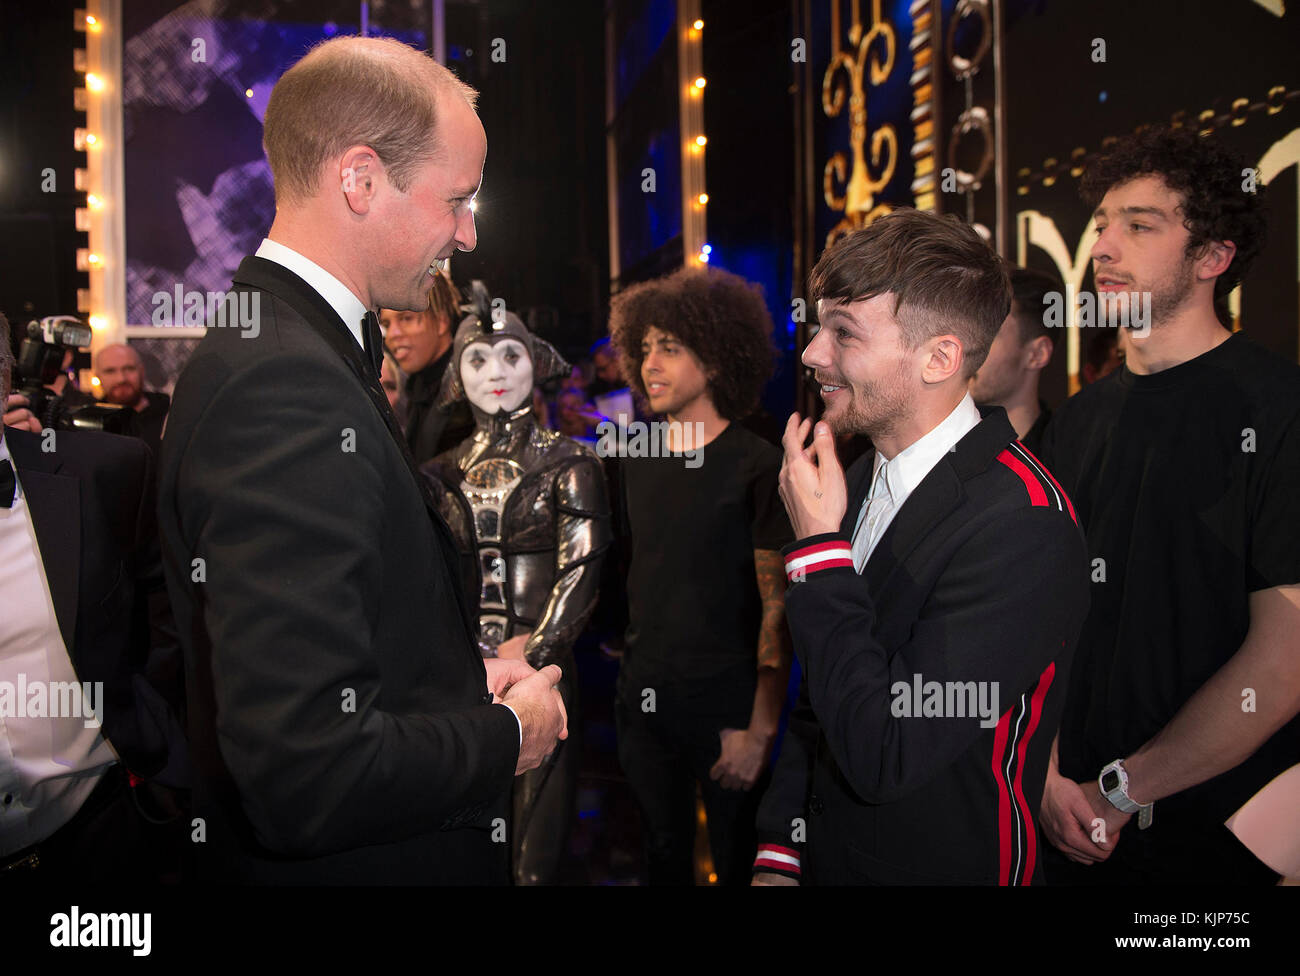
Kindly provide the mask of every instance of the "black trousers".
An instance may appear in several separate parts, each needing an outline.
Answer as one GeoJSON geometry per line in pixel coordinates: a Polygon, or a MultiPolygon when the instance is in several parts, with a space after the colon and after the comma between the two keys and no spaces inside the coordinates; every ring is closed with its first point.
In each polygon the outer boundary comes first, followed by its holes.
{"type": "MultiPolygon", "coordinates": [[[[1275,885],[1281,877],[1260,860],[1222,824],[1213,824],[1197,830],[1166,830],[1160,835],[1138,831],[1135,817],[1122,830],[1118,843],[1110,857],[1098,864],[1082,865],[1070,860],[1043,838],[1044,870],[1048,884],[1073,886],[1106,885],[1130,886],[1215,884],[1220,885],[1275,885]]],[[[1151,831],[1157,830],[1159,825],[1152,823],[1151,831]]]]}
{"type": "Polygon", "coordinates": [[[615,705],[619,760],[637,801],[641,813],[649,884],[654,885],[690,885],[694,883],[693,863],[697,782],[703,799],[715,871],[720,885],[749,885],[756,848],[755,820],[758,804],[769,777],[767,770],[750,791],[726,790],[708,776],[721,751],[720,729],[737,726],[733,717],[698,715],[676,708],[645,713],[637,700],[626,702],[620,696],[615,705]]]}
{"type": "Polygon", "coordinates": [[[128,783],[128,775],[120,763],[110,767],[70,821],[45,840],[24,851],[0,858],[2,864],[22,858],[26,862],[0,874],[0,880],[28,880],[58,884],[72,882],[155,883],[160,880],[177,881],[179,873],[179,851],[188,823],[180,817],[167,824],[152,824],[141,811],[140,800],[128,783]]]}

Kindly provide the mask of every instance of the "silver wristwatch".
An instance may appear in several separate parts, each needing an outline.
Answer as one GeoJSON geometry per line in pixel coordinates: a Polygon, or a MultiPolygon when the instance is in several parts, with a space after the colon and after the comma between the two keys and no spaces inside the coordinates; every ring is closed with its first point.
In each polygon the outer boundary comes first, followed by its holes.
{"type": "Polygon", "coordinates": [[[1132,799],[1128,791],[1129,779],[1122,760],[1117,759],[1104,766],[1098,777],[1099,791],[1115,808],[1126,813],[1138,813],[1138,829],[1143,830],[1149,827],[1152,819],[1153,803],[1141,804],[1132,799]]]}

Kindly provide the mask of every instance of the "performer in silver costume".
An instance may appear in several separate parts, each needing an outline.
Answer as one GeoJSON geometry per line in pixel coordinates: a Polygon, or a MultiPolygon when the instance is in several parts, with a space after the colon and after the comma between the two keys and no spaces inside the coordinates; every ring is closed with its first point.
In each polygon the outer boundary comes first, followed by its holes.
{"type": "Polygon", "coordinates": [[[477,420],[474,435],[422,466],[460,550],[467,595],[478,594],[479,645],[484,657],[522,656],[535,668],[556,662],[564,672],[559,688],[568,714],[569,737],[542,766],[515,779],[512,833],[513,876],[517,884],[553,884],[572,820],[580,749],[577,680],[571,649],[596,605],[601,559],[611,540],[609,508],[602,467],[588,447],[536,424],[532,406],[533,385],[568,374],[570,367],[550,344],[531,334],[516,314],[492,309],[485,288],[474,282],[476,312],[461,321],[440,398],[444,404],[466,396],[477,420]]]}

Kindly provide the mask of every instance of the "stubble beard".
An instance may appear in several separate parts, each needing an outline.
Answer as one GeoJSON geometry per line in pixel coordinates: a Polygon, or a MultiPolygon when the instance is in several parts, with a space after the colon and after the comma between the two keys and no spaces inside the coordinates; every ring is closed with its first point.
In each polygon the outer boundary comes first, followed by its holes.
{"type": "MultiPolygon", "coordinates": [[[[1134,285],[1135,294],[1140,295],[1142,291],[1151,291],[1151,330],[1167,326],[1188,301],[1194,285],[1194,259],[1187,255],[1164,287],[1134,285]]],[[[1130,322],[1133,317],[1129,309],[1130,322]]]]}
{"type": "Polygon", "coordinates": [[[1189,299],[1194,285],[1193,259],[1187,256],[1180,266],[1173,279],[1165,289],[1152,291],[1152,327],[1167,324],[1189,299]]]}
{"type": "Polygon", "coordinates": [[[850,386],[846,387],[852,396],[842,409],[826,418],[836,436],[863,434],[873,440],[893,434],[913,412],[904,385],[906,364],[900,362],[897,369],[884,380],[863,383],[860,387],[850,386]]]}

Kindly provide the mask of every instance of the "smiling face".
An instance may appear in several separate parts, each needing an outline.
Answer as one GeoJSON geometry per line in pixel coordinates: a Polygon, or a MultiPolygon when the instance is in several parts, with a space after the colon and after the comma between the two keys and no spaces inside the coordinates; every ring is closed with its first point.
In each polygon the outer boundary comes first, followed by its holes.
{"type": "Polygon", "coordinates": [[[689,411],[702,399],[710,399],[708,376],[703,365],[694,352],[684,345],[674,336],[652,325],[646,329],[642,342],[641,376],[652,412],[672,417],[689,411]]]}
{"type": "Polygon", "coordinates": [[[409,375],[424,369],[444,353],[451,343],[450,323],[445,320],[435,321],[434,314],[427,309],[423,312],[401,311],[390,309],[381,309],[378,319],[385,330],[385,346],[392,354],[398,365],[409,375]]]}
{"type": "Polygon", "coordinates": [[[531,359],[523,343],[513,338],[504,338],[494,343],[476,341],[465,347],[460,356],[460,375],[467,397],[472,404],[485,413],[492,415],[502,411],[508,413],[517,409],[533,395],[533,368],[531,359]]]}
{"type": "Polygon", "coordinates": [[[1186,253],[1190,235],[1183,223],[1180,195],[1168,188],[1159,176],[1142,176],[1116,186],[1107,192],[1094,214],[1098,237],[1091,251],[1095,285],[1100,296],[1116,295],[1108,301],[1126,302],[1129,292],[1151,292],[1151,325],[1157,327],[1166,322],[1182,307],[1191,294],[1195,281],[1194,258],[1186,253]]]}
{"type": "Polygon", "coordinates": [[[435,263],[448,259],[457,251],[472,251],[477,243],[472,203],[480,185],[486,150],[486,136],[477,116],[467,102],[453,95],[440,96],[437,129],[437,152],[417,169],[407,194],[399,191],[381,175],[382,191],[376,194],[372,211],[364,225],[369,233],[367,253],[371,261],[371,300],[375,306],[400,310],[420,310],[426,307],[435,263]]]}
{"type": "Polygon", "coordinates": [[[837,435],[863,433],[873,438],[894,433],[914,412],[914,399],[920,388],[918,350],[907,350],[893,312],[894,294],[886,293],[852,303],[824,301],[819,303],[820,327],[802,355],[803,364],[813,369],[826,407],[823,417],[837,435]]]}

